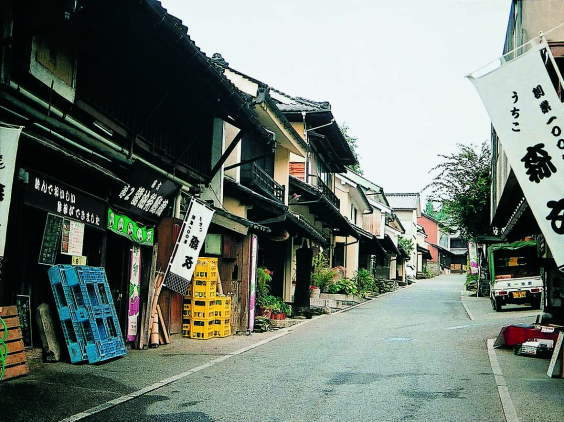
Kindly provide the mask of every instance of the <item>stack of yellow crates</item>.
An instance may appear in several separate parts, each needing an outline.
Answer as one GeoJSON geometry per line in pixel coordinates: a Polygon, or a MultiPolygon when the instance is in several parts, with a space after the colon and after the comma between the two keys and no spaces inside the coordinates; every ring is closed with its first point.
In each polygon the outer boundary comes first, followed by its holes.
{"type": "Polygon", "coordinates": [[[229,297],[216,295],[217,285],[219,281],[217,258],[199,258],[195,270],[189,296],[185,296],[184,304],[182,336],[196,339],[207,339],[217,337],[225,337],[231,335],[231,326],[230,322],[231,312],[231,298],[229,297]]]}

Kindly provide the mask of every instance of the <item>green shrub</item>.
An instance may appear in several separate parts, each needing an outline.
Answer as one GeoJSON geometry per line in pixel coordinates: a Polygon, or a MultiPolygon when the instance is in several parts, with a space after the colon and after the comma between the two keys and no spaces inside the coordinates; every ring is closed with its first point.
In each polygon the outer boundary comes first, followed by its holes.
{"type": "Polygon", "coordinates": [[[359,269],[356,273],[353,279],[359,292],[363,293],[375,291],[376,287],[375,278],[369,270],[363,269],[359,269]]]}
{"type": "Polygon", "coordinates": [[[311,277],[311,285],[318,287],[321,291],[326,292],[331,284],[333,284],[335,276],[338,275],[336,271],[329,267],[328,260],[324,254],[320,251],[313,259],[312,265],[313,269],[311,277]]]}
{"type": "Polygon", "coordinates": [[[328,293],[335,294],[339,294],[354,295],[358,293],[358,289],[356,284],[353,280],[346,278],[342,278],[328,287],[328,293]]]}
{"type": "Polygon", "coordinates": [[[260,266],[257,270],[257,276],[256,293],[257,303],[259,306],[263,306],[260,303],[262,299],[270,294],[270,284],[272,280],[272,272],[266,268],[260,266]]]}

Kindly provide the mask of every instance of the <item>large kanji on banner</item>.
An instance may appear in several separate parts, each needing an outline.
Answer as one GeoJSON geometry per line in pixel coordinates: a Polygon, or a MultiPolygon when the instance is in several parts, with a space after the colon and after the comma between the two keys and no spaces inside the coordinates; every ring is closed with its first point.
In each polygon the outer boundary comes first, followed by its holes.
{"type": "Polygon", "coordinates": [[[545,41],[534,45],[526,52],[511,61],[502,60],[499,67],[480,76],[474,75],[469,76],[479,93],[521,188],[560,270],[564,270],[564,108],[551,80],[545,64],[552,61],[550,49],[545,41]]]}
{"type": "Polygon", "coordinates": [[[166,272],[164,286],[176,292],[186,296],[193,273],[213,215],[214,210],[202,202],[192,198],[189,205],[184,221],[166,272]]]}

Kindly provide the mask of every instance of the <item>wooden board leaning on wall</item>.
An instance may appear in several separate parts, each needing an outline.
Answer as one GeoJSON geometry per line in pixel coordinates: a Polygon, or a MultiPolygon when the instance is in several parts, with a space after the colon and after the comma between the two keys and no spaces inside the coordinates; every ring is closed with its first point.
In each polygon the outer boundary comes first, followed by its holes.
{"type": "Polygon", "coordinates": [[[29,369],[26,358],[17,308],[14,304],[14,306],[0,306],[0,316],[4,321],[6,325],[7,335],[3,324],[0,324],[0,339],[4,339],[5,334],[6,336],[5,341],[8,352],[5,362],[5,372],[2,381],[12,378],[25,375],[29,373],[29,369]]]}

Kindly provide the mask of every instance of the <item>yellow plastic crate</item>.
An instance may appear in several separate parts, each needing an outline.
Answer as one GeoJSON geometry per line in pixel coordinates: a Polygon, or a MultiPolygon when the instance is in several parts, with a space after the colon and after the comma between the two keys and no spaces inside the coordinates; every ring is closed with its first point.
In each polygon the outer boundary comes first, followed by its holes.
{"type": "Polygon", "coordinates": [[[196,280],[196,279],[192,281],[191,290],[191,295],[192,299],[215,298],[217,289],[217,281],[203,280],[196,280]]]}
{"type": "Polygon", "coordinates": [[[211,318],[216,317],[216,309],[215,300],[211,299],[205,299],[199,300],[195,299],[191,305],[190,316],[194,318],[211,318]]]}
{"type": "Polygon", "coordinates": [[[190,332],[189,333],[189,337],[193,339],[199,339],[204,340],[212,338],[217,337],[216,331],[215,327],[211,326],[200,327],[198,326],[191,326],[190,332]]]}
{"type": "Polygon", "coordinates": [[[198,258],[193,277],[194,280],[217,281],[219,276],[218,275],[218,258],[198,258]]]}
{"type": "Polygon", "coordinates": [[[231,336],[231,327],[229,326],[222,326],[219,331],[219,337],[226,337],[231,336]]]}

